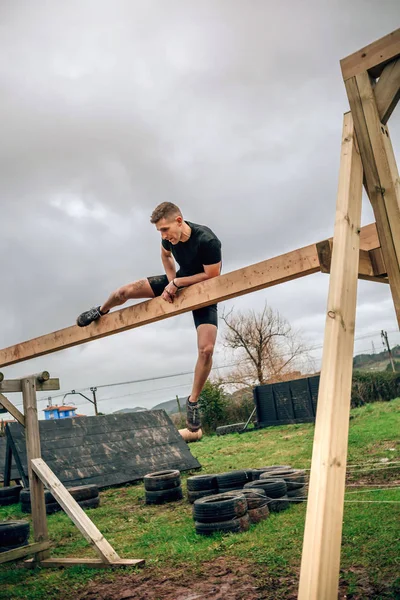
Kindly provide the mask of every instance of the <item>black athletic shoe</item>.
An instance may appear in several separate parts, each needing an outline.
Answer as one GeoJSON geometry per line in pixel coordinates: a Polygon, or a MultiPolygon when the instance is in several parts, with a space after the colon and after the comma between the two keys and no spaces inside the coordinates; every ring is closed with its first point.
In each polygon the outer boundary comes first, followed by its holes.
{"type": "Polygon", "coordinates": [[[76,322],[78,326],[83,327],[87,326],[104,315],[100,311],[100,306],[97,307],[94,307],[87,311],[86,311],[79,315],[76,322]]]}
{"type": "Polygon", "coordinates": [[[201,427],[200,410],[199,402],[194,403],[189,401],[189,396],[186,402],[186,410],[187,414],[186,421],[187,427],[190,431],[194,432],[198,431],[201,427]]]}

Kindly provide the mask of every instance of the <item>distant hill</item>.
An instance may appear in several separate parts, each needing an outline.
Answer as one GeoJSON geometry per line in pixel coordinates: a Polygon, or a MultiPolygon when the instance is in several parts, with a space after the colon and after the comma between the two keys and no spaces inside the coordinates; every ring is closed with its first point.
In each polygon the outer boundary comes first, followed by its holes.
{"type": "MultiPolygon", "coordinates": [[[[176,398],[175,399],[163,402],[156,405],[151,410],[165,410],[167,414],[171,415],[179,412],[179,409],[176,398]]],[[[185,405],[187,396],[183,397],[180,397],[179,400],[182,412],[186,411],[185,410],[185,405]]]]}
{"type": "MultiPolygon", "coordinates": [[[[389,355],[386,349],[384,351],[371,354],[361,354],[354,357],[353,361],[353,365],[354,369],[366,371],[384,371],[390,363],[389,355]]],[[[392,348],[392,355],[395,360],[400,358],[400,345],[397,345],[392,348]]]]}
{"type": "Polygon", "coordinates": [[[136,407],[132,408],[125,408],[115,411],[114,410],[114,414],[121,413],[131,413],[147,411],[147,409],[142,407],[136,407]]]}

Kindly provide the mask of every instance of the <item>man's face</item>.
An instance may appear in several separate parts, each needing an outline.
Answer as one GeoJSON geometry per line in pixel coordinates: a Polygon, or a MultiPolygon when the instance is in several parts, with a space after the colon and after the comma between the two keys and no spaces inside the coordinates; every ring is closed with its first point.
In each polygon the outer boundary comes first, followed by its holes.
{"type": "Polygon", "coordinates": [[[180,241],[182,233],[182,227],[183,221],[181,216],[170,218],[163,218],[159,220],[156,224],[156,228],[161,234],[162,239],[168,240],[171,243],[175,245],[180,241]]]}

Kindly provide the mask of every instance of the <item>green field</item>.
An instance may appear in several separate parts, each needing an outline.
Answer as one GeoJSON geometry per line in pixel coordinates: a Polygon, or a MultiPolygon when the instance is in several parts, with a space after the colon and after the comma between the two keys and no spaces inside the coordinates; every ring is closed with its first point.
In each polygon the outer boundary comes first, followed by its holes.
{"type": "MultiPolygon", "coordinates": [[[[145,506],[143,484],[134,485],[102,491],[100,507],[87,513],[122,558],[146,558],[146,567],[138,573],[131,569],[120,572],[99,571],[78,567],[62,570],[25,570],[20,562],[0,567],[0,598],[15,599],[75,599],[83,597],[87,585],[120,585],[144,579],[148,573],[156,582],[169,574],[182,577],[189,572],[196,582],[206,577],[212,566],[222,560],[227,564],[240,565],[252,576],[259,595],[242,595],[248,598],[292,598],[296,587],[300,562],[306,504],[294,504],[284,512],[271,514],[268,519],[254,526],[246,533],[225,535],[217,534],[207,539],[195,534],[190,504],[185,500],[162,506],[145,506]]],[[[400,399],[387,403],[377,403],[353,410],[350,425],[347,492],[344,517],[341,569],[341,585],[348,598],[400,598],[400,555],[399,529],[400,517],[400,460],[399,455],[400,399]],[[375,491],[367,491],[366,484],[375,484],[375,491]],[[399,484],[398,489],[389,489],[383,486],[399,484]],[[380,503],[354,502],[379,499],[380,503]]],[[[296,467],[308,468],[310,464],[314,425],[301,424],[217,437],[207,437],[189,447],[203,466],[202,472],[210,473],[275,464],[289,464],[296,467]]],[[[52,557],[96,556],[64,512],[48,516],[50,538],[55,546],[52,550],[52,557]]],[[[27,519],[15,505],[0,508],[0,519],[27,519]]],[[[142,596],[148,598],[172,597],[160,595],[142,596]]],[[[186,491],[186,479],[189,474],[184,474],[183,485],[186,491]]],[[[104,597],[100,593],[89,598],[104,597]]]]}

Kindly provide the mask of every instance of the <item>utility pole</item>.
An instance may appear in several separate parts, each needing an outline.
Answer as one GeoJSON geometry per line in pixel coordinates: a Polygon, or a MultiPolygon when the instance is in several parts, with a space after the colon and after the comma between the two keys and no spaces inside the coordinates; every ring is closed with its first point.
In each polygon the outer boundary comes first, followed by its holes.
{"type": "Polygon", "coordinates": [[[97,415],[98,417],[97,400],[96,395],[97,387],[91,387],[90,390],[92,392],[93,396],[93,403],[96,417],[97,415]]]}
{"type": "Polygon", "coordinates": [[[383,346],[386,343],[387,348],[391,364],[393,372],[395,372],[395,367],[391,350],[388,339],[387,331],[383,331],[382,329],[381,334],[381,335],[383,342],[383,346]]]}

